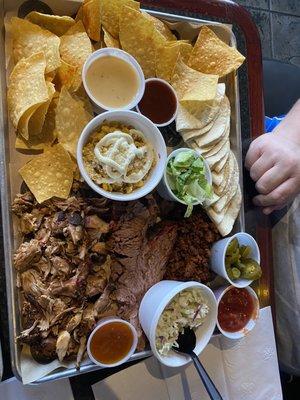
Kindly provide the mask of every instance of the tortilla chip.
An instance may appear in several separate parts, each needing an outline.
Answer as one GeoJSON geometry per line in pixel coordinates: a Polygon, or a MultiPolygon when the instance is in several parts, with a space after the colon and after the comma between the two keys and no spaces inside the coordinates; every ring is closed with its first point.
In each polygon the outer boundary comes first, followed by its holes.
{"type": "Polygon", "coordinates": [[[57,70],[53,70],[55,71],[51,71],[50,73],[45,74],[45,80],[49,82],[52,82],[54,79],[56,75],[57,70]]]}
{"type": "Polygon", "coordinates": [[[26,20],[15,17],[11,17],[11,30],[13,38],[13,51],[15,62],[17,62],[21,59],[43,51],[46,59],[46,74],[54,70],[60,66],[60,56],[59,51],[60,39],[51,32],[40,27],[26,20]]]}
{"type": "Polygon", "coordinates": [[[28,20],[34,24],[38,25],[42,28],[46,29],[51,32],[58,36],[63,36],[69,28],[75,24],[75,20],[68,16],[64,16],[52,15],[40,13],[36,11],[32,11],[27,15],[25,19],[28,20]]]}
{"type": "Polygon", "coordinates": [[[48,110],[50,104],[55,93],[55,89],[54,85],[50,82],[46,82],[48,93],[48,100],[38,107],[34,113],[31,117],[28,122],[28,130],[29,138],[33,136],[39,135],[41,133],[45,120],[46,114],[48,110]]]}
{"type": "Polygon", "coordinates": [[[120,30],[119,37],[122,49],[135,57],[140,64],[146,78],[155,76],[155,61],[156,51],[162,47],[166,40],[155,28],[153,22],[147,18],[140,12],[128,7],[124,7],[120,19],[120,30]]]}
{"type": "Polygon", "coordinates": [[[104,32],[103,40],[106,46],[106,47],[119,48],[121,47],[120,44],[119,40],[114,38],[110,33],[103,28],[103,34],[104,32]]]}
{"type": "Polygon", "coordinates": [[[131,0],[100,0],[101,18],[101,22],[103,26],[113,37],[118,38],[120,29],[120,25],[122,22],[122,18],[121,16],[124,5],[135,10],[139,10],[140,6],[139,2],[131,0]]]}
{"type": "Polygon", "coordinates": [[[47,149],[44,153],[33,158],[19,170],[19,172],[25,182],[39,203],[54,197],[66,199],[69,195],[73,180],[73,164],[69,155],[61,145],[58,144],[47,149]]]}
{"type": "Polygon", "coordinates": [[[203,26],[200,31],[198,38],[189,59],[188,65],[192,68],[203,73],[219,75],[220,77],[224,76],[233,71],[238,69],[245,59],[245,57],[238,52],[235,48],[229,46],[221,40],[218,37],[211,29],[206,26],[203,26]]]}
{"type": "Polygon", "coordinates": [[[167,41],[177,41],[177,39],[175,35],[173,34],[169,28],[164,22],[157,18],[151,15],[146,12],[143,12],[146,18],[150,19],[154,24],[155,28],[162,34],[167,41]]]}
{"type": "Polygon", "coordinates": [[[67,89],[72,90],[74,84],[76,79],[78,83],[78,73],[77,75],[78,68],[77,66],[71,65],[66,62],[63,60],[61,60],[61,66],[58,68],[57,73],[55,78],[55,82],[56,88],[60,91],[62,86],[65,86],[67,89]]]}
{"type": "Polygon", "coordinates": [[[82,81],[81,74],[82,68],[84,63],[89,56],[93,50],[91,42],[88,36],[85,31],[82,21],[78,21],[75,25],[68,30],[66,34],[61,37],[60,53],[62,58],[64,62],[72,66],[77,68],[76,74],[74,74],[73,88],[75,90],[80,86],[82,81]]]}
{"type": "Polygon", "coordinates": [[[184,107],[190,106],[194,103],[202,106],[207,102],[213,100],[216,96],[218,76],[214,75],[209,75],[196,71],[189,67],[180,59],[176,63],[171,83],[177,93],[178,98],[182,105],[186,106],[184,107]]]}
{"type": "Polygon", "coordinates": [[[100,39],[101,22],[100,19],[100,0],[88,0],[90,1],[84,3],[83,5],[82,14],[82,19],[87,33],[90,38],[95,41],[99,41],[100,39]]]}
{"type": "Polygon", "coordinates": [[[94,116],[94,114],[93,107],[89,98],[82,84],[77,91],[72,93],[72,97],[76,100],[80,100],[82,103],[86,111],[90,116],[92,119],[94,116]]]}
{"type": "Polygon", "coordinates": [[[47,112],[42,130],[40,134],[35,136],[30,136],[28,140],[26,140],[21,136],[17,135],[15,145],[16,149],[23,150],[42,150],[52,145],[57,137],[55,128],[55,111],[58,101],[58,95],[56,91],[48,108],[47,112]]]}
{"type": "Polygon", "coordinates": [[[60,94],[58,104],[56,110],[56,127],[58,140],[71,155],[76,159],[76,155],[77,145],[78,139],[83,129],[86,125],[92,118],[92,117],[86,110],[82,101],[77,98],[72,97],[72,96],[65,87],[63,87],[60,94]]]}
{"type": "Polygon", "coordinates": [[[78,10],[75,18],[75,22],[79,22],[78,21],[83,19],[83,5],[81,5],[78,10]]]}
{"type": "Polygon", "coordinates": [[[180,41],[175,42],[169,42],[160,48],[156,53],[156,76],[169,82],[171,82],[171,80],[176,63],[180,55],[185,63],[187,60],[192,49],[191,45],[187,43],[183,43],[180,41]]]}
{"type": "Polygon", "coordinates": [[[220,106],[221,102],[224,97],[225,93],[225,83],[217,84],[217,88],[216,97],[211,101],[207,102],[205,107],[192,107],[188,109],[184,107],[180,104],[178,109],[178,113],[176,119],[176,127],[177,131],[189,130],[194,129],[199,129],[202,131],[204,127],[211,126],[203,131],[207,132],[210,128],[211,129],[213,121],[215,120],[220,110],[220,106]]]}
{"type": "Polygon", "coordinates": [[[46,66],[46,61],[44,53],[40,52],[41,53],[34,54],[27,58],[20,60],[14,68],[9,78],[7,99],[10,118],[15,129],[18,129],[23,136],[28,140],[28,122],[30,118],[39,106],[48,101],[49,97],[48,90],[44,74],[46,66]]]}

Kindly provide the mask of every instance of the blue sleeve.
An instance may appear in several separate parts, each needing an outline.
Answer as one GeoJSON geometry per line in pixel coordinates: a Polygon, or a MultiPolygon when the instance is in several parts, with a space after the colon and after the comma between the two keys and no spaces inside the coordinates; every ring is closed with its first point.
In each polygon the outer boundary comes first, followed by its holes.
{"type": "Polygon", "coordinates": [[[282,116],[274,117],[265,117],[265,132],[267,133],[272,132],[277,125],[284,119],[285,115],[280,115],[282,116]]]}

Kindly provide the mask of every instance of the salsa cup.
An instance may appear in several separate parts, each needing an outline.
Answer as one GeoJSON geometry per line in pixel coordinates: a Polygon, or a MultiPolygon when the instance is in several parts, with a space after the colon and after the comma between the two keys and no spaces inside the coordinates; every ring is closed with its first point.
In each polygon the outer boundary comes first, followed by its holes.
{"type": "Polygon", "coordinates": [[[166,307],[178,293],[186,289],[195,288],[201,289],[201,293],[209,306],[209,312],[202,325],[195,329],[196,337],[196,345],[194,351],[198,356],[208,343],[215,329],[217,316],[217,305],[215,297],[212,291],[205,285],[198,282],[181,282],[177,281],[163,280],[151,287],[144,296],[141,302],[139,310],[139,319],[143,329],[150,343],[151,349],[156,358],[162,363],[170,367],[180,367],[190,362],[191,360],[190,356],[183,355],[171,350],[168,355],[161,355],[157,350],[155,341],[157,325],[161,315],[166,307]]]}
{"type": "MultiPolygon", "coordinates": [[[[240,339],[249,333],[254,327],[259,316],[259,301],[257,296],[254,290],[249,286],[243,288],[248,291],[252,298],[254,302],[254,310],[250,319],[246,325],[242,329],[235,332],[230,332],[222,329],[219,323],[218,316],[217,319],[217,326],[220,332],[226,337],[230,339],[240,339]]],[[[227,285],[214,290],[214,292],[217,302],[217,307],[219,308],[220,301],[225,294],[227,292],[235,286],[232,285],[227,285]]]]}
{"type": "Polygon", "coordinates": [[[167,156],[166,146],[163,138],[159,130],[149,119],[144,116],[132,111],[122,110],[124,111],[108,111],[98,115],[88,123],[82,132],[78,141],[77,150],[77,161],[80,172],[86,182],[94,191],[103,196],[110,199],[120,201],[130,201],[138,199],[145,196],[156,188],[162,177],[167,156]],[[157,157],[156,163],[151,172],[145,184],[141,187],[128,194],[116,192],[110,192],[103,189],[92,180],[85,168],[83,160],[82,151],[84,146],[88,140],[90,135],[94,132],[96,128],[106,121],[110,122],[117,121],[132,126],[143,133],[147,141],[151,142],[157,157]]]}
{"type": "Polygon", "coordinates": [[[256,261],[258,263],[260,263],[260,253],[259,248],[257,243],[253,237],[247,233],[243,232],[239,232],[231,236],[218,241],[213,244],[211,251],[211,269],[216,273],[224,278],[232,285],[238,288],[243,288],[248,286],[254,281],[252,280],[243,278],[239,278],[235,280],[230,279],[228,275],[226,270],[225,259],[227,249],[231,241],[236,238],[240,245],[245,245],[251,247],[251,253],[249,257],[256,261]]]}

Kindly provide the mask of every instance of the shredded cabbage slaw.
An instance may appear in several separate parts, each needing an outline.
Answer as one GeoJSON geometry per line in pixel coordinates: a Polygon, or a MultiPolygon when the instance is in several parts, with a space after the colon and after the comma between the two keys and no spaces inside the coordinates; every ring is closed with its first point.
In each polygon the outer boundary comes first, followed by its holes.
{"type": "Polygon", "coordinates": [[[201,289],[197,288],[193,288],[189,289],[186,289],[176,295],[163,311],[157,325],[156,332],[156,348],[161,355],[167,355],[173,346],[178,347],[177,339],[180,333],[187,327],[195,329],[202,325],[209,312],[209,307],[205,301],[201,293],[201,289]]]}

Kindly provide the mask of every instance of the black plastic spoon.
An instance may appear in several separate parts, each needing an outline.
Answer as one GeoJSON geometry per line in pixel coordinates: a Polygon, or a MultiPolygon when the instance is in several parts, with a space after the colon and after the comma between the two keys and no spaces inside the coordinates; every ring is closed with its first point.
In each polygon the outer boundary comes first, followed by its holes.
{"type": "Polygon", "coordinates": [[[198,357],[194,352],[194,350],[196,343],[196,336],[194,330],[189,328],[185,328],[183,333],[179,334],[177,341],[179,347],[173,347],[174,350],[178,352],[183,353],[190,355],[200,377],[209,395],[211,400],[223,400],[222,397],[204,368],[198,357]]]}

